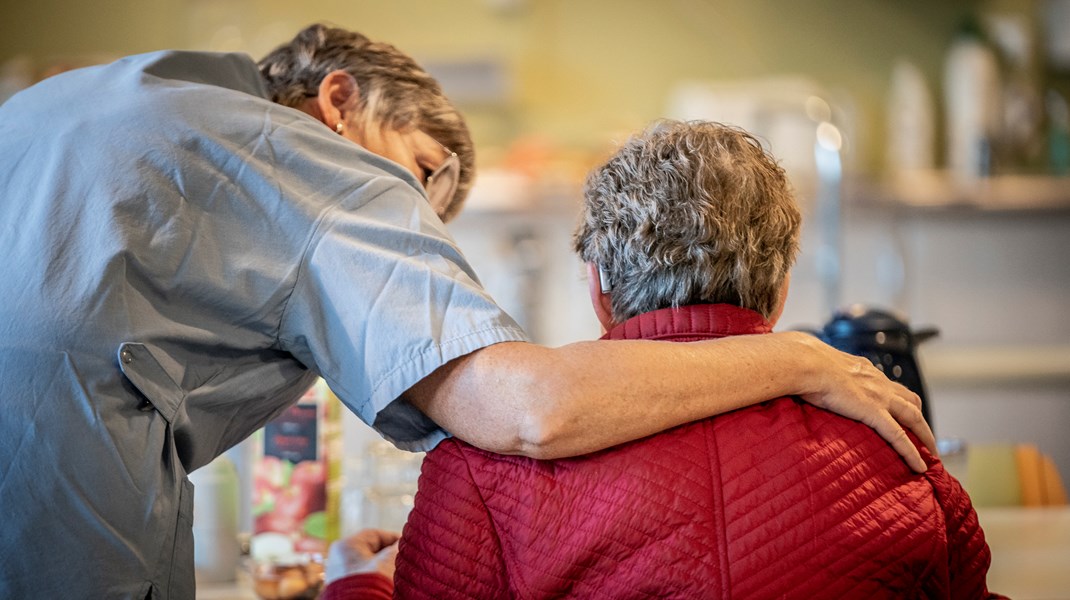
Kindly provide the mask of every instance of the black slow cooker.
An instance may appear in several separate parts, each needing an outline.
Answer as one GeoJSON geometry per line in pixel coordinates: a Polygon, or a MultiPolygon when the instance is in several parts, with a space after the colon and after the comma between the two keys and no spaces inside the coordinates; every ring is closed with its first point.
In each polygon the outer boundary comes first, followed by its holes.
{"type": "Polygon", "coordinates": [[[916,349],[919,344],[937,335],[939,330],[931,327],[912,330],[906,319],[890,311],[863,305],[853,305],[836,312],[820,332],[812,332],[828,344],[842,351],[867,358],[890,378],[918,394],[922,401],[922,411],[927,422],[932,426],[931,412],[923,379],[917,362],[916,349]]]}

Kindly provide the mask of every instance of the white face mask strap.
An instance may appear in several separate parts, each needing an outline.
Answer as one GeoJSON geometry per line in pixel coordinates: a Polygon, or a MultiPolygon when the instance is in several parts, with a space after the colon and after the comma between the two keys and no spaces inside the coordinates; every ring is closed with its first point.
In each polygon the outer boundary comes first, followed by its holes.
{"type": "Polygon", "coordinates": [[[609,279],[609,274],[603,267],[599,266],[598,271],[599,282],[601,290],[601,293],[605,294],[612,291],[612,286],[609,279]]]}

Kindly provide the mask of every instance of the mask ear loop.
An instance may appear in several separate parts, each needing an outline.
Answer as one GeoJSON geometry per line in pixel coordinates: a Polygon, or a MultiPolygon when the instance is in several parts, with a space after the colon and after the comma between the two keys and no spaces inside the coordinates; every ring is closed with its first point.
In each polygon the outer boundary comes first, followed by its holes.
{"type": "Polygon", "coordinates": [[[604,294],[608,293],[612,291],[612,286],[609,279],[609,275],[603,267],[599,266],[598,269],[599,282],[601,291],[604,294]]]}

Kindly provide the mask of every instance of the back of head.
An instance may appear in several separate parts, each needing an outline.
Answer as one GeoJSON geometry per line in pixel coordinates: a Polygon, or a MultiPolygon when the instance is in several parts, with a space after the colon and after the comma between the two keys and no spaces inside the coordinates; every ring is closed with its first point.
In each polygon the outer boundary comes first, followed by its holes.
{"type": "Polygon", "coordinates": [[[702,303],[727,303],[749,308],[769,318],[778,305],[782,285],[797,253],[801,217],[783,170],[754,137],[741,129],[712,122],[661,121],[629,139],[606,163],[592,171],[586,183],[583,220],[574,238],[575,249],[584,261],[598,264],[611,280],[613,319],[618,322],[656,309],[702,303]]]}
{"type": "Polygon", "coordinates": [[[474,150],[469,131],[463,118],[446,97],[438,83],[410,57],[389,44],[373,41],[360,33],[316,23],[299,32],[291,41],[276,48],[258,63],[272,101],[295,108],[307,99],[317,95],[320,83],[326,75],[336,70],[344,70],[356,80],[360,95],[358,108],[366,118],[396,130],[420,129],[457,154],[461,164],[459,186],[443,218],[447,220],[459,212],[474,180],[474,150]]]}

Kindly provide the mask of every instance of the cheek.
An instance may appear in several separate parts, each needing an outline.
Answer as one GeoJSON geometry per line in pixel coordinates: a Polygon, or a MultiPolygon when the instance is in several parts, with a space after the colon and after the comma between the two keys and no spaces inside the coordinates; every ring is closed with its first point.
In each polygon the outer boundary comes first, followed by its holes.
{"type": "Polygon", "coordinates": [[[402,143],[398,143],[391,149],[394,156],[387,156],[406,169],[415,176],[417,182],[424,182],[424,173],[416,162],[416,158],[408,147],[402,143]]]}
{"type": "Polygon", "coordinates": [[[344,136],[369,151],[397,163],[412,173],[418,181],[422,181],[422,174],[415,157],[415,153],[402,135],[395,132],[386,132],[378,128],[370,127],[362,131],[356,127],[346,129],[344,136]]]}
{"type": "Polygon", "coordinates": [[[415,154],[402,137],[398,136],[390,136],[385,140],[387,143],[383,156],[399,164],[414,175],[418,181],[423,181],[422,172],[417,162],[415,154]]]}

